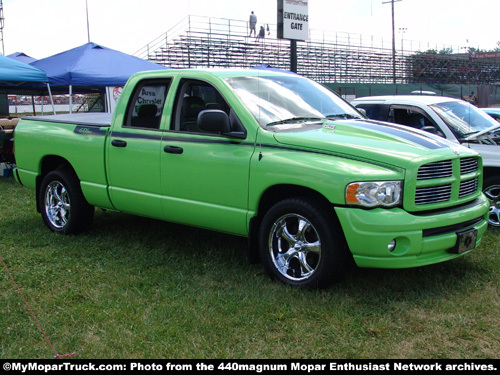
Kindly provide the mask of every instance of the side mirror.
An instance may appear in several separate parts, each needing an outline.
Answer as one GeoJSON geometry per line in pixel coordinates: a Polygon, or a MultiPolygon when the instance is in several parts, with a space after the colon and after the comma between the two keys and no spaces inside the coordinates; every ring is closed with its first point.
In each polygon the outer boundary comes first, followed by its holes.
{"type": "Polygon", "coordinates": [[[198,128],[203,131],[215,133],[229,133],[231,129],[230,128],[229,116],[222,110],[212,109],[201,111],[198,116],[197,121],[198,128]]]}
{"type": "Polygon", "coordinates": [[[224,111],[215,109],[208,109],[200,112],[197,119],[197,125],[199,130],[212,133],[220,134],[228,137],[240,139],[246,139],[246,132],[242,131],[232,131],[229,117],[224,111]]]}
{"type": "Polygon", "coordinates": [[[356,108],[358,112],[360,112],[363,116],[367,117],[367,113],[365,109],[363,108],[356,108]]]}

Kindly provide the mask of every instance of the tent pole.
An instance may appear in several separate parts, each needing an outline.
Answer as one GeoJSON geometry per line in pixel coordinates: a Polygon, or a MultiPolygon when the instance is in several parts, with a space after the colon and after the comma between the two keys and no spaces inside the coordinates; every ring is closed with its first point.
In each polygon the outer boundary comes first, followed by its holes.
{"type": "Polygon", "coordinates": [[[72,85],[69,85],[69,112],[71,115],[72,111],[72,85]]]}
{"type": "Polygon", "coordinates": [[[56,113],[53,99],[49,83],[48,82],[46,83],[49,95],[49,96],[51,103],[53,111],[54,116],[56,113]]]}

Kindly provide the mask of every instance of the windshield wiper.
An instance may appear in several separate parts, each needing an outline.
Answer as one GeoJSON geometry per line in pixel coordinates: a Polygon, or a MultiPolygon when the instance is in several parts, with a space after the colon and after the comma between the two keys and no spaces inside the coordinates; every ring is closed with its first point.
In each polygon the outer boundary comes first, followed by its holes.
{"type": "Polygon", "coordinates": [[[475,130],[477,131],[474,131],[462,134],[462,138],[465,138],[470,136],[479,132],[480,131],[475,130]]]}
{"type": "Polygon", "coordinates": [[[358,115],[356,115],[345,113],[342,113],[338,114],[331,114],[326,116],[327,119],[339,119],[337,118],[346,119],[362,119],[362,117],[358,115]]]}
{"type": "Polygon", "coordinates": [[[324,119],[325,118],[313,117],[294,117],[292,118],[286,119],[273,122],[266,124],[266,127],[271,126],[286,124],[297,123],[315,121],[323,121],[324,119]]]}

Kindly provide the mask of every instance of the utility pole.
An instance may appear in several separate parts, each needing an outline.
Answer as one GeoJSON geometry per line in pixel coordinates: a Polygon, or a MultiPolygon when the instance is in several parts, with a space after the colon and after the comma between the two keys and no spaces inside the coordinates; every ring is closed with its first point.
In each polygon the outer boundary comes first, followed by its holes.
{"type": "Polygon", "coordinates": [[[381,4],[384,4],[391,3],[392,17],[392,53],[393,73],[393,82],[395,85],[396,81],[396,57],[395,36],[395,25],[394,6],[394,2],[398,2],[403,0],[389,0],[391,1],[386,1],[381,4]]]}
{"type": "Polygon", "coordinates": [[[88,0],[86,0],[86,12],[87,26],[88,42],[89,44],[90,42],[90,35],[89,22],[88,5],[88,0]]]}
{"type": "Polygon", "coordinates": [[[3,6],[3,1],[1,0],[0,1],[0,37],[2,45],[2,55],[5,55],[4,44],[3,32],[4,26],[3,6]]]}

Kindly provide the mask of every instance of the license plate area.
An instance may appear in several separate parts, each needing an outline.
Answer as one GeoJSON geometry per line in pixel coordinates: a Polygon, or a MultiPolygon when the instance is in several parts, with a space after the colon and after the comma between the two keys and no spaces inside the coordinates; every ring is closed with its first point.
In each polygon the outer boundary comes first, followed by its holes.
{"type": "Polygon", "coordinates": [[[466,252],[475,248],[476,244],[477,236],[477,229],[471,229],[466,231],[461,232],[457,232],[457,242],[453,252],[459,254],[466,252]]]}

